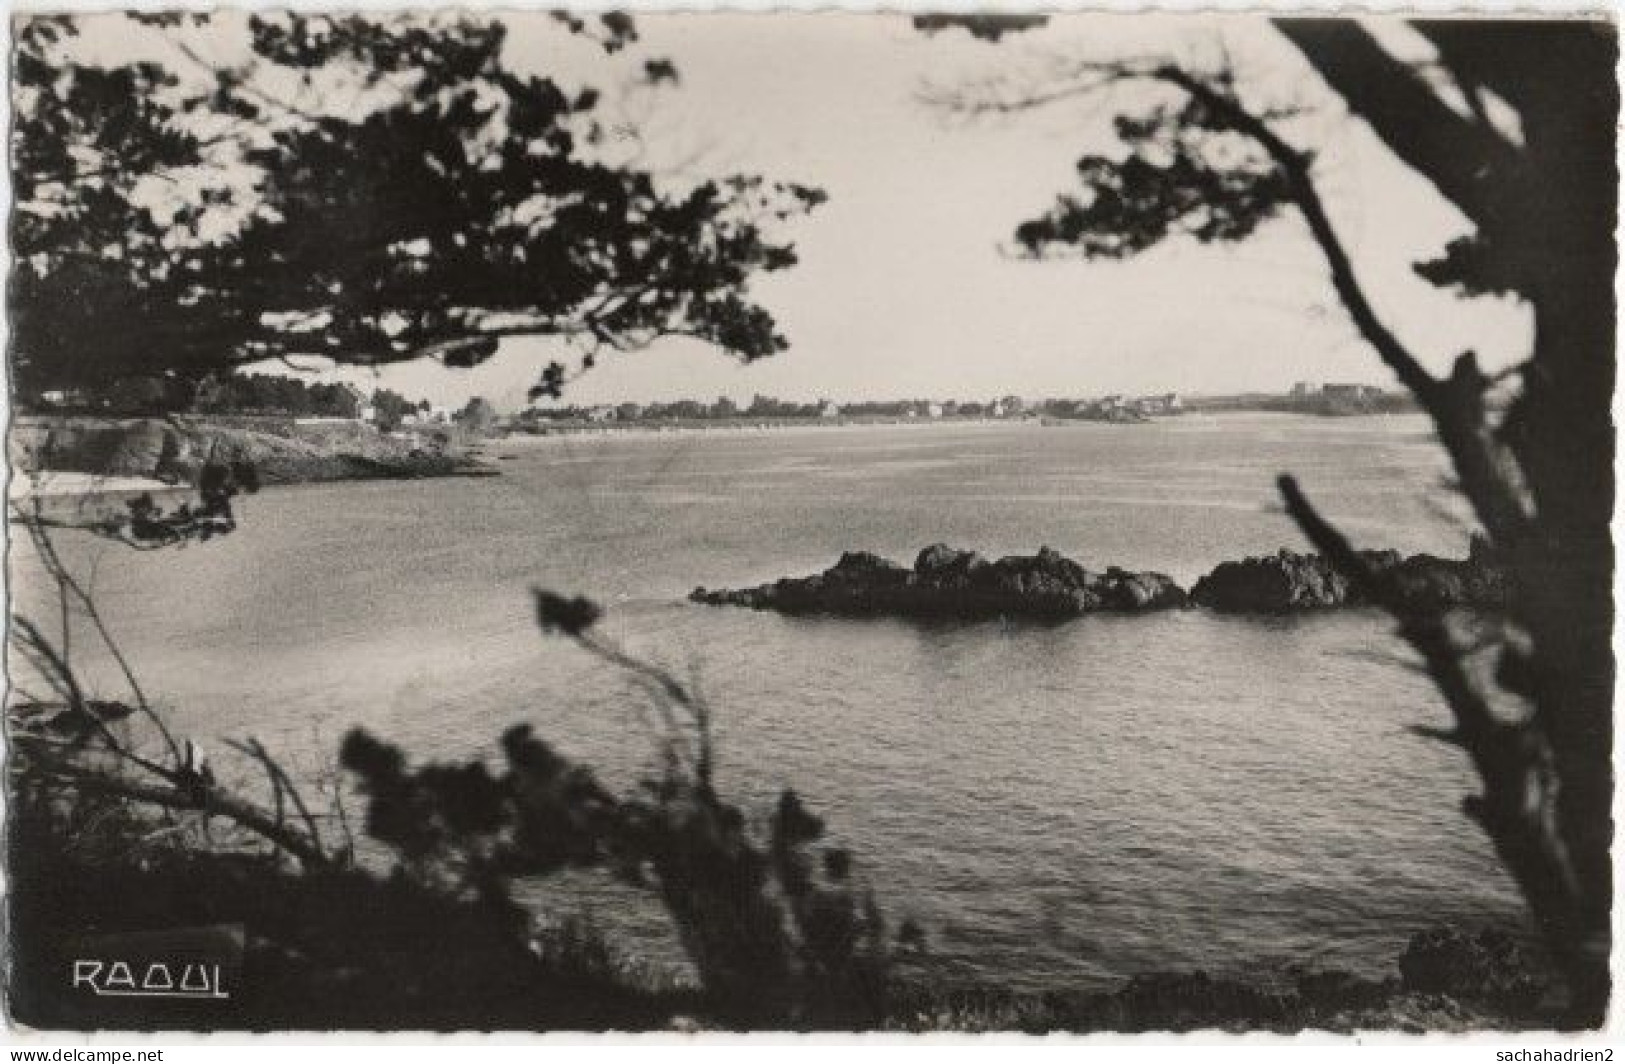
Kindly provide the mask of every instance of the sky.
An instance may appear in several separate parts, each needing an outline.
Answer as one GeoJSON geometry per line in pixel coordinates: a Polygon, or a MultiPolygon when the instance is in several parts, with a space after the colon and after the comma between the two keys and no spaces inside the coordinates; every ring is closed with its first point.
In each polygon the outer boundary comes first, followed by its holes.
{"type": "MultiPolygon", "coordinates": [[[[1239,245],[1203,246],[1175,239],[1128,262],[1024,261],[1004,251],[1014,227],[1078,185],[1072,167],[1085,152],[1112,151],[1111,117],[1153,103],[1157,89],[1129,89],[1024,113],[970,119],[928,99],[933,88],[987,84],[1040,85],[1052,64],[1073,59],[1169,56],[1200,64],[1228,55],[1244,99],[1253,105],[1293,104],[1303,113],[1281,127],[1295,144],[1316,150],[1315,178],[1375,305],[1427,364],[1440,368],[1469,347],[1492,367],[1522,357],[1531,329],[1524,307],[1495,299],[1466,301],[1423,283],[1410,269],[1467,228],[1451,206],[1389,154],[1267,22],[1247,16],[1058,15],[1047,28],[989,44],[958,31],[921,35],[903,14],[640,14],[641,41],[630,56],[610,57],[556,31],[543,13],[512,13],[506,59],[514,68],[604,88],[607,116],[623,115],[642,129],[649,163],[696,173],[751,172],[823,187],[830,202],[785,228],[801,264],[755,282],[751,294],[777,317],[791,349],[747,367],[695,341],[663,341],[642,352],[614,356],[569,386],[566,403],[768,394],[792,399],[957,398],[1283,390],[1298,380],[1393,383],[1335,301],[1320,252],[1295,214],[1284,215],[1239,245]],[[682,83],[655,96],[617,92],[633,64],[656,55],[675,61],[682,83]]],[[[453,405],[477,393],[514,410],[543,363],[563,352],[556,340],[506,340],[498,357],[471,372],[419,363],[343,376],[453,405]]],[[[1398,52],[1417,46],[1398,23],[1372,25],[1398,52]]]]}

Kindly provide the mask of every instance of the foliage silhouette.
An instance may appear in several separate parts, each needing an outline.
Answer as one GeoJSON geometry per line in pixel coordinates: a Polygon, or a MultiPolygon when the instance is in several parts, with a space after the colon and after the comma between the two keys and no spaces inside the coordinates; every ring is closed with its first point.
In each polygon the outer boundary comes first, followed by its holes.
{"type": "Polygon", "coordinates": [[[518,875],[544,875],[572,867],[604,867],[628,883],[650,889],[662,900],[701,979],[706,1008],[725,1023],[742,1027],[873,1026],[885,1010],[887,974],[894,954],[918,947],[918,930],[907,924],[894,941],[872,896],[855,882],[851,854],[835,848],[816,849],[825,829],[793,790],[782,792],[764,838],[754,837],[741,810],[723,799],[713,786],[709,708],[688,687],[657,665],[629,655],[594,630],[602,611],[588,599],[536,591],[537,619],[542,632],[559,634],[638,681],[655,703],[663,771],[624,796],[615,795],[520,724],[502,735],[505,770],[494,775],[481,762],[408,768],[403,752],[359,729],[346,737],[340,758],[369,800],[366,831],[399,854],[404,868],[441,891],[510,904],[506,881],[518,875]]]}
{"type": "Polygon", "coordinates": [[[947,101],[965,109],[1006,112],[1093,93],[1124,81],[1156,82],[1177,89],[1184,104],[1117,118],[1116,130],[1130,151],[1122,159],[1088,156],[1078,164],[1083,190],[1015,230],[1017,243],[1033,255],[1075,250],[1087,257],[1122,257],[1184,232],[1204,241],[1243,239],[1286,206],[1294,207],[1327,260],[1331,282],[1362,337],[1428,412],[1488,540],[1513,573],[1513,596],[1502,616],[1477,620],[1407,602],[1317,513],[1291,477],[1280,482],[1288,509],[1312,541],[1401,621],[1401,631],[1425,660],[1456,721],[1453,732],[1433,733],[1465,750],[1484,783],[1484,795],[1465,804],[1514,876],[1568,980],[1574,1024],[1601,1024],[1609,995],[1612,820],[1612,505],[1615,223],[1616,33],[1606,22],[1419,21],[1409,24],[1437,53],[1439,66],[1469,106],[1464,114],[1437,84],[1395,57],[1355,21],[1287,19],[1275,24],[1321,78],[1397,157],[1433,184],[1476,228],[1415,269],[1424,280],[1469,294],[1514,293],[1532,308],[1536,330],[1530,357],[1510,372],[1517,385],[1501,416],[1487,399],[1499,382],[1483,373],[1468,350],[1445,378],[1429,373],[1372,307],[1316,186],[1314,154],[1286,139],[1294,111],[1248,105],[1230,69],[1200,70],[1157,59],[1079,63],[1019,98],[966,94],[947,101]],[[1491,97],[1511,108],[1522,129],[1516,137],[1491,118],[1491,97]],[[1488,673],[1471,662],[1485,640],[1495,649],[1488,673]]]}
{"type": "MultiPolygon", "coordinates": [[[[552,335],[572,338],[588,363],[600,349],[628,350],[670,334],[696,338],[748,361],[787,346],[770,315],[747,297],[751,277],[795,264],[794,250],[768,230],[824,200],[816,188],[742,175],[684,182],[604,160],[594,89],[568,94],[554,80],[516,75],[503,61],[504,24],[486,18],[224,13],[133,17],[130,33],[166,47],[173,60],[105,64],[81,46],[76,16],[26,16],[19,21],[14,52],[12,355],[15,388],[26,398],[54,389],[99,388],[131,375],[193,380],[246,363],[307,354],[368,366],[425,357],[466,368],[494,355],[503,336],[552,335]]],[[[637,40],[630,17],[609,13],[557,22],[617,53],[637,40]]],[[[554,362],[539,377],[534,396],[555,395],[573,370],[554,362]]],[[[669,60],[657,60],[652,80],[676,82],[669,60]]]]}
{"type": "MultiPolygon", "coordinates": [[[[520,724],[501,737],[505,768],[495,773],[480,761],[410,767],[401,750],[358,729],[345,737],[338,758],[367,802],[363,829],[393,855],[383,869],[358,865],[339,789],[331,813],[318,814],[284,767],[255,739],[226,744],[265,772],[268,802],[223,781],[193,741],[176,736],[142,690],[86,591],[63,564],[46,525],[21,520],[62,594],[62,635],[53,637],[24,617],[13,617],[12,647],[48,694],[13,689],[6,712],[12,926],[25,927],[16,953],[24,984],[11,1001],[36,1022],[98,1026],[108,1019],[52,992],[52,976],[85,926],[142,928],[142,919],[246,922],[264,944],[245,1015],[301,1026],[327,1015],[347,1025],[399,1026],[406,1006],[433,1027],[647,1024],[661,1022],[687,998],[664,991],[658,1004],[621,978],[594,940],[548,941],[510,890],[513,879],[595,866],[654,893],[665,906],[702,982],[693,1003],[716,1023],[734,1027],[874,1027],[885,1014],[892,959],[921,949],[920,930],[906,921],[894,939],[846,850],[818,846],[824,827],[792,791],[783,792],[762,838],[712,786],[711,709],[664,668],[628,654],[593,630],[603,611],[587,599],[536,592],[537,622],[630,676],[654,701],[661,770],[628,795],[615,795],[520,724]],[[124,668],[129,700],[94,697],[73,661],[71,605],[90,616],[105,648],[124,668]],[[55,898],[46,885],[61,875],[87,886],[55,898]],[[157,755],[130,728],[139,723],[163,744],[157,755]],[[117,901],[119,883],[146,900],[133,908],[117,901]],[[335,978],[356,1001],[334,1004],[335,978]]],[[[203,1015],[136,1012],[124,1017],[135,1025],[210,1025],[203,1015]]]]}

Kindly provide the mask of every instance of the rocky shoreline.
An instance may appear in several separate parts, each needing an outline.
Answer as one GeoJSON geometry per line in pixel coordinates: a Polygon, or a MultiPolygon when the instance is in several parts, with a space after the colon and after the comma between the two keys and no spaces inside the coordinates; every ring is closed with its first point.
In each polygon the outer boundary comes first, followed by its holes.
{"type": "MultiPolygon", "coordinates": [[[[1275,555],[1222,563],[1187,591],[1164,574],[1111,568],[1095,573],[1047,546],[1033,556],[1012,556],[990,561],[975,552],[937,544],[922,549],[911,568],[868,552],[846,552],[832,568],[805,578],[788,578],[746,589],[695,589],[688,598],[697,603],[768,610],[793,615],[974,619],[1001,617],[1064,619],[1097,613],[1132,614],[1197,606],[1223,613],[1281,614],[1328,608],[1368,606],[1370,602],[1325,557],[1282,550],[1275,555]]],[[[1484,544],[1475,542],[1467,560],[1453,560],[1387,551],[1362,552],[1369,565],[1392,577],[1406,597],[1420,605],[1493,609],[1506,603],[1508,577],[1484,544]]]]}
{"type": "Polygon", "coordinates": [[[9,451],[14,467],[27,472],[78,473],[101,477],[141,477],[173,484],[194,483],[207,460],[251,463],[264,484],[284,484],[362,479],[408,479],[424,477],[496,475],[496,470],[450,442],[416,440],[383,434],[368,424],[351,421],[308,422],[287,418],[221,419],[186,417],[155,418],[19,417],[10,428],[9,451]]]}

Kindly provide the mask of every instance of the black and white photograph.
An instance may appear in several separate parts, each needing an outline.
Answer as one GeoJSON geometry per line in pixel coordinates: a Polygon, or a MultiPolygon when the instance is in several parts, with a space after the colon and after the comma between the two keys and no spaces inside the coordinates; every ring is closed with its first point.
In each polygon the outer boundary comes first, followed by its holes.
{"type": "Polygon", "coordinates": [[[1612,7],[1558,14],[1166,11],[228,7],[9,10],[4,1008],[13,1031],[45,1045],[86,1045],[82,1033],[613,1033],[700,1041],[726,1035],[1271,1036],[1503,1035],[1521,1046],[1599,1046],[1617,1009],[1612,982],[1618,31],[1612,7]]]}

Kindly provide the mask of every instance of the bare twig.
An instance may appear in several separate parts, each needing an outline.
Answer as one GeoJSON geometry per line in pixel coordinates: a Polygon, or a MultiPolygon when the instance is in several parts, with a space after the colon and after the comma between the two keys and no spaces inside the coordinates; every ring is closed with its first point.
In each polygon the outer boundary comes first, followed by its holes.
{"type": "Polygon", "coordinates": [[[252,758],[262,766],[271,781],[278,805],[277,819],[280,824],[282,817],[281,804],[285,793],[294,806],[304,824],[309,837],[318,850],[322,848],[321,834],[315,819],[299,790],[281,764],[273,758],[259,740],[252,737],[243,742],[227,739],[225,744],[252,758]]]}
{"type": "Polygon", "coordinates": [[[58,583],[59,588],[71,593],[95,628],[103,644],[118,666],[142,714],[155,726],[166,745],[174,763],[179,766],[183,760],[180,746],[163,720],[151,707],[133,669],[110,630],[91,595],[74,577],[62,559],[47,529],[36,521],[24,521],[23,524],[53,580],[58,583]]]}
{"type": "Polygon", "coordinates": [[[316,821],[290,777],[257,740],[233,746],[265,766],[278,808],[273,814],[220,788],[205,767],[186,756],[165,722],[147,701],[131,667],[87,590],[73,577],[47,531],[36,522],[23,521],[45,565],[63,595],[72,595],[90,618],[137,700],[136,707],[123,706],[121,713],[139,712],[156,726],[168,746],[173,765],[163,766],[141,755],[111,731],[101,709],[112,704],[89,699],[72,664],[32,621],[25,617],[12,617],[12,641],[73,715],[73,724],[99,736],[116,765],[136,768],[162,782],[156,785],[84,763],[79,742],[55,743],[44,737],[30,744],[36,773],[84,793],[101,793],[149,804],[166,811],[203,812],[206,833],[209,816],[220,815],[255,833],[311,867],[328,863],[316,821]],[[285,824],[281,805],[285,790],[300,815],[306,830],[298,832],[285,824]]]}

